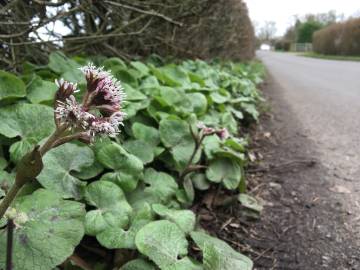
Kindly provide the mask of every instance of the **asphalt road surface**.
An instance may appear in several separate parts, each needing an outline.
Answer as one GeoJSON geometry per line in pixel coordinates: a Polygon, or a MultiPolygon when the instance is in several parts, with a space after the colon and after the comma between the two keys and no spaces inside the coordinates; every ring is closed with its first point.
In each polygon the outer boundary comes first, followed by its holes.
{"type": "Polygon", "coordinates": [[[297,56],[292,54],[269,52],[258,52],[258,56],[265,64],[269,72],[276,82],[281,86],[278,90],[282,92],[284,98],[302,126],[310,140],[314,141],[321,155],[321,160],[328,169],[333,170],[336,175],[348,182],[356,182],[353,192],[360,190],[360,73],[360,62],[338,61],[316,59],[297,56]]]}

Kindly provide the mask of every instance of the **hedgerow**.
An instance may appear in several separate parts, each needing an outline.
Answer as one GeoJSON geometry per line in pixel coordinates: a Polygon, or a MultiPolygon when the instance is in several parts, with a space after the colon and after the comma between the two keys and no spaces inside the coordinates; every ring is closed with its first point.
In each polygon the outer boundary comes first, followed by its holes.
{"type": "Polygon", "coordinates": [[[356,56],[360,55],[360,18],[355,19],[351,19],[347,21],[343,22],[335,23],[325,28],[314,33],[313,40],[313,45],[314,51],[321,54],[332,55],[341,55],[356,56]]]}
{"type": "MultiPolygon", "coordinates": [[[[48,65],[40,66],[29,63],[24,64],[22,74],[18,76],[2,71],[0,75],[0,185],[0,198],[4,197],[14,182],[21,158],[38,144],[42,144],[55,128],[53,117],[53,99],[58,87],[53,81],[60,78],[78,84],[79,92],[74,95],[79,101],[89,86],[79,68],[91,61],[109,71],[121,82],[127,97],[122,110],[125,115],[122,132],[114,138],[103,137],[88,144],[77,141],[64,144],[50,150],[42,159],[43,169],[36,179],[24,187],[0,222],[0,268],[4,268],[6,259],[7,219],[11,217],[15,224],[13,244],[13,270],[54,269],[70,269],[72,263],[85,262],[97,269],[165,269],[252,269],[251,259],[237,252],[224,242],[209,235],[197,225],[195,213],[188,209],[196,200],[198,195],[215,185],[230,190],[244,192],[245,182],[244,169],[247,162],[246,153],[249,142],[239,132],[241,123],[257,120],[259,115],[257,107],[261,99],[256,87],[262,80],[263,68],[259,63],[240,64],[228,62],[218,62],[208,63],[198,60],[166,62],[161,58],[153,56],[144,62],[134,61],[126,63],[118,58],[97,58],[89,59],[82,57],[68,58],[58,51],[50,55],[48,65]],[[119,254],[126,258],[120,264],[114,263],[112,258],[119,254]],[[201,253],[202,263],[198,259],[190,247],[201,253]]],[[[240,201],[253,212],[258,209],[251,197],[242,194],[240,201]]]]}

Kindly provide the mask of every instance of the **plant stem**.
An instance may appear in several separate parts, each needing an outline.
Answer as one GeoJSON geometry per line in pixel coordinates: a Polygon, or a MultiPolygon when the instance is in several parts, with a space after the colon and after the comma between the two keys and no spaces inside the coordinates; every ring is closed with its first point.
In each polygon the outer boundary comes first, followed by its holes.
{"type": "Polygon", "coordinates": [[[10,205],[11,203],[15,198],[17,194],[21,188],[22,186],[17,185],[19,184],[14,183],[14,184],[10,189],[4,198],[1,202],[0,207],[0,219],[3,217],[6,211],[10,205]]]}
{"type": "MultiPolygon", "coordinates": [[[[18,168],[16,179],[15,183],[13,185],[0,203],[0,219],[3,217],[6,211],[20,190],[25,184],[25,183],[29,181],[40,173],[42,166],[41,158],[40,156],[41,167],[38,172],[34,175],[30,176],[26,168],[18,168]]],[[[38,150],[41,156],[44,156],[53,146],[57,139],[59,139],[64,132],[67,128],[66,124],[58,127],[55,131],[42,146],[38,150]]],[[[35,150],[38,151],[35,147],[35,150]]]]}
{"type": "Polygon", "coordinates": [[[61,126],[59,126],[55,131],[42,146],[41,146],[39,151],[40,151],[41,156],[44,156],[46,152],[50,150],[52,147],[54,143],[62,134],[67,128],[66,124],[61,126]]]}
{"type": "Polygon", "coordinates": [[[195,139],[195,146],[190,158],[185,168],[181,173],[179,177],[179,181],[182,182],[184,178],[189,172],[194,171],[190,168],[196,155],[196,154],[201,146],[202,142],[205,137],[203,134],[199,140],[195,139]]]}
{"type": "Polygon", "coordinates": [[[12,270],[12,262],[13,244],[13,239],[14,223],[12,219],[9,219],[7,225],[7,245],[6,264],[6,270],[12,270]]]}

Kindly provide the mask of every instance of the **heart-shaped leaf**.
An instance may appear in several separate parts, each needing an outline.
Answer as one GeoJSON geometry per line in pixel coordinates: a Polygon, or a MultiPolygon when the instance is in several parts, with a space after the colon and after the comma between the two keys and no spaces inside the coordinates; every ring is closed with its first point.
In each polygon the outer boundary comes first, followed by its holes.
{"type": "Polygon", "coordinates": [[[241,178],[241,166],[235,161],[231,159],[227,158],[218,158],[212,161],[211,161],[209,166],[206,171],[206,175],[209,180],[213,182],[218,183],[223,182],[224,186],[228,189],[236,189],[239,185],[241,178]]]}
{"type": "Polygon", "coordinates": [[[22,141],[23,141],[21,146],[17,145],[12,146],[10,150],[12,160],[17,161],[33,147],[37,143],[42,139],[49,136],[54,129],[53,110],[49,107],[44,105],[26,104],[18,104],[1,108],[0,109],[0,133],[6,137],[10,138],[21,137],[22,141]]]}
{"type": "Polygon", "coordinates": [[[119,269],[120,270],[156,270],[155,266],[149,262],[146,261],[142,259],[136,259],[128,262],[119,269]]]}
{"type": "Polygon", "coordinates": [[[169,201],[173,195],[174,196],[178,188],[178,186],[176,182],[172,176],[163,172],[158,172],[153,169],[154,168],[148,168],[150,169],[146,169],[143,180],[145,183],[149,185],[149,186],[145,188],[145,192],[151,194],[156,197],[158,202],[165,203],[169,202],[169,201]]]}
{"type": "Polygon", "coordinates": [[[92,183],[86,188],[85,197],[87,202],[91,205],[96,207],[96,210],[91,210],[86,213],[85,223],[86,233],[95,236],[104,231],[113,228],[125,228],[129,224],[130,216],[132,212],[132,208],[128,203],[122,190],[116,184],[106,181],[97,181],[92,183]]]}
{"type": "Polygon", "coordinates": [[[152,208],[156,214],[157,214],[161,217],[173,222],[179,226],[181,230],[185,232],[186,233],[188,233],[194,230],[195,226],[195,215],[192,211],[188,210],[182,210],[170,209],[163,205],[159,204],[154,204],[153,203],[152,208]]]}
{"type": "Polygon", "coordinates": [[[135,156],[130,154],[126,151],[118,144],[114,143],[110,143],[101,148],[97,153],[97,158],[106,168],[113,169],[115,172],[108,173],[103,176],[102,180],[106,180],[111,181],[117,184],[126,192],[133,191],[136,187],[138,180],[142,174],[143,168],[143,164],[141,160],[135,156]]]}
{"type": "Polygon", "coordinates": [[[70,173],[74,171],[80,172],[87,167],[93,164],[94,160],[94,155],[92,150],[87,146],[79,146],[71,143],[67,143],[51,150],[43,157],[44,169],[37,178],[40,183],[47,189],[55,191],[65,198],[74,198],[79,199],[83,197],[84,189],[87,183],[81,181],[70,173]]]}
{"type": "Polygon", "coordinates": [[[36,76],[32,81],[28,87],[27,92],[28,92],[27,97],[32,103],[40,103],[52,101],[54,99],[55,93],[57,90],[57,85],[53,82],[42,80],[40,77],[36,76]]]}
{"type": "MultiPolygon", "coordinates": [[[[40,189],[29,195],[17,199],[13,206],[19,214],[19,219],[15,218],[15,223],[18,224],[14,231],[13,250],[13,270],[52,269],[61,263],[73,253],[75,246],[78,245],[84,234],[84,226],[83,224],[85,212],[83,204],[76,202],[63,200],[55,193],[44,189],[40,189]]],[[[0,268],[5,270],[6,244],[6,240],[7,236],[6,229],[0,230],[0,268]]]]}
{"type": "Polygon", "coordinates": [[[18,98],[24,97],[26,95],[26,91],[24,82],[19,78],[12,74],[4,71],[0,71],[0,101],[2,100],[18,98]]]}
{"type": "Polygon", "coordinates": [[[154,158],[154,155],[155,147],[148,143],[144,141],[140,140],[128,140],[123,145],[126,150],[130,153],[138,157],[145,164],[152,162],[154,158]]]}
{"type": "Polygon", "coordinates": [[[251,260],[247,257],[237,252],[230,246],[222,240],[212,237],[206,233],[200,232],[192,232],[190,235],[198,247],[202,250],[203,254],[203,261],[205,270],[232,270],[237,269],[246,270],[250,270],[253,268],[253,264],[251,260]]]}
{"type": "Polygon", "coordinates": [[[159,132],[156,128],[149,126],[137,122],[132,125],[132,130],[133,136],[137,139],[144,141],[152,145],[157,146],[160,142],[159,132]]]}
{"type": "Polygon", "coordinates": [[[109,227],[105,230],[98,234],[97,235],[97,239],[101,245],[107,248],[112,249],[119,248],[132,249],[136,249],[135,242],[135,237],[138,231],[144,226],[153,220],[153,213],[151,208],[149,204],[145,203],[142,208],[137,210],[137,212],[133,214],[131,218],[130,225],[126,228],[122,228],[118,226],[113,226],[109,227]]]}
{"type": "Polygon", "coordinates": [[[179,261],[179,257],[185,256],[187,253],[188,243],[186,239],[185,234],[177,225],[169,221],[165,220],[161,220],[152,222],[146,225],[138,232],[136,236],[135,241],[137,247],[140,252],[148,257],[159,266],[159,268],[164,270],[169,269],[175,264],[179,261]]]}

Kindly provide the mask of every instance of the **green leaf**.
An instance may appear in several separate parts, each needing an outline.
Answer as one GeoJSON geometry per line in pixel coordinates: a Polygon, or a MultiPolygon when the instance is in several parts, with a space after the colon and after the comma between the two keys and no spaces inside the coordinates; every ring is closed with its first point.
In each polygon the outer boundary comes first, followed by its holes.
{"type": "Polygon", "coordinates": [[[50,54],[49,58],[49,62],[48,67],[53,71],[56,73],[61,74],[67,72],[67,71],[76,69],[80,67],[80,65],[76,62],[73,60],[68,58],[61,52],[54,52],[50,54]]]}
{"type": "Polygon", "coordinates": [[[154,155],[155,147],[144,141],[140,140],[127,140],[123,145],[126,150],[130,153],[138,157],[145,164],[152,162],[154,158],[154,155]]]}
{"type": "Polygon", "coordinates": [[[230,97],[222,95],[218,92],[214,92],[210,94],[210,96],[213,102],[216,103],[221,104],[226,102],[230,99],[228,98],[230,97]]]}
{"type": "Polygon", "coordinates": [[[196,221],[195,219],[195,215],[192,211],[188,210],[182,210],[170,209],[163,205],[159,204],[154,204],[153,203],[152,208],[156,214],[157,214],[161,217],[173,222],[178,225],[181,230],[186,233],[188,233],[194,230],[196,221]]]}
{"type": "Polygon", "coordinates": [[[165,220],[151,222],[146,225],[138,232],[136,236],[135,241],[137,247],[140,252],[148,257],[159,266],[159,268],[164,270],[168,269],[178,262],[179,258],[187,254],[188,243],[186,239],[185,234],[177,225],[169,221],[165,220]]]}
{"type": "Polygon", "coordinates": [[[191,101],[192,107],[193,112],[197,115],[202,115],[206,113],[208,104],[205,95],[204,95],[200,93],[189,93],[187,95],[190,101],[191,101]]]}
{"type": "Polygon", "coordinates": [[[224,186],[228,189],[236,189],[240,183],[241,177],[241,167],[237,162],[232,160],[228,158],[218,158],[210,162],[209,166],[206,171],[206,175],[209,180],[213,182],[218,183],[223,182],[224,186]]]}
{"type": "Polygon", "coordinates": [[[185,136],[189,134],[190,132],[188,123],[182,120],[175,117],[169,117],[160,121],[160,128],[159,126],[160,137],[163,144],[167,147],[171,147],[175,146],[181,142],[185,136]]]}
{"type": "Polygon", "coordinates": [[[238,197],[239,202],[246,208],[247,208],[254,211],[258,213],[261,213],[263,209],[263,206],[259,203],[257,199],[249,195],[245,194],[239,194],[238,197]]]}
{"type": "Polygon", "coordinates": [[[3,71],[0,70],[0,101],[2,100],[18,98],[25,97],[26,93],[25,86],[24,82],[21,79],[10,73],[3,71]]]}
{"type": "Polygon", "coordinates": [[[1,188],[4,187],[10,188],[13,184],[15,180],[15,175],[14,173],[10,174],[5,171],[4,172],[1,168],[0,171],[0,199],[5,195],[5,191],[1,188]]]}
{"type": "Polygon", "coordinates": [[[114,67],[119,66],[123,68],[127,68],[126,64],[125,63],[122,59],[115,57],[109,57],[111,58],[107,58],[103,63],[105,69],[112,69],[114,67]]]}
{"type": "Polygon", "coordinates": [[[149,74],[150,70],[145,64],[139,61],[133,61],[129,63],[131,64],[130,65],[134,67],[136,70],[140,72],[141,76],[142,77],[143,77],[149,74]]]}
{"type": "Polygon", "coordinates": [[[125,228],[129,223],[132,210],[131,206],[128,203],[122,190],[116,184],[106,181],[97,181],[92,183],[86,188],[85,197],[88,204],[96,207],[96,210],[91,210],[86,213],[85,223],[86,233],[94,236],[106,230],[113,228],[125,228]]]}
{"type": "Polygon", "coordinates": [[[179,260],[173,265],[166,269],[169,270],[203,270],[203,268],[201,264],[197,262],[195,262],[191,259],[189,257],[185,257],[180,260],[179,260]]]}
{"type": "Polygon", "coordinates": [[[138,180],[142,174],[143,168],[143,164],[141,160],[135,156],[130,154],[123,149],[120,145],[115,143],[111,143],[101,148],[97,153],[97,159],[107,168],[112,169],[116,172],[105,174],[101,180],[106,180],[111,181],[117,184],[126,192],[133,191],[136,187],[138,180]]]}
{"type": "Polygon", "coordinates": [[[205,190],[209,189],[210,185],[210,184],[207,180],[205,174],[199,173],[191,175],[190,176],[190,177],[192,181],[195,188],[199,190],[205,190]]]}
{"type": "Polygon", "coordinates": [[[32,103],[42,103],[52,101],[54,100],[55,92],[57,91],[57,87],[55,83],[43,80],[39,77],[35,77],[32,81],[28,87],[27,92],[28,92],[27,97],[30,101],[32,103]]]}
{"type": "Polygon", "coordinates": [[[86,183],[70,174],[74,171],[79,172],[94,163],[94,155],[92,150],[87,146],[79,146],[71,143],[67,143],[51,150],[43,157],[44,169],[37,178],[40,183],[47,189],[55,191],[65,198],[72,198],[79,199],[83,197],[84,190],[86,183]]]}
{"type": "Polygon", "coordinates": [[[131,219],[131,224],[127,228],[123,228],[114,226],[108,228],[97,235],[97,239],[101,245],[109,249],[136,249],[135,240],[136,235],[139,230],[148,223],[153,220],[153,214],[150,206],[146,202],[138,212],[133,215],[131,219]]]}
{"type": "Polygon", "coordinates": [[[160,143],[160,139],[159,132],[156,128],[149,126],[137,122],[132,125],[132,130],[133,136],[137,139],[144,141],[152,145],[156,146],[160,143]]]}
{"type": "Polygon", "coordinates": [[[95,160],[94,163],[89,166],[85,167],[82,167],[81,171],[77,172],[75,171],[72,173],[75,177],[83,180],[87,180],[95,177],[101,173],[104,169],[104,168],[100,163],[95,160]]]}
{"type": "Polygon", "coordinates": [[[155,266],[151,264],[152,263],[146,261],[142,259],[136,259],[128,262],[119,269],[120,270],[156,270],[155,266]]]}
{"type": "Polygon", "coordinates": [[[191,82],[188,75],[187,74],[181,67],[174,65],[169,65],[164,67],[158,68],[153,68],[152,70],[153,74],[157,77],[157,79],[164,83],[165,85],[172,86],[181,86],[185,87],[187,86],[191,86],[191,82]]]}
{"type": "Polygon", "coordinates": [[[138,87],[138,83],[137,78],[126,69],[119,66],[113,66],[111,70],[113,75],[120,81],[127,84],[131,85],[133,87],[138,87]]]}
{"type": "Polygon", "coordinates": [[[0,133],[6,137],[10,138],[21,137],[23,145],[16,145],[11,147],[10,152],[12,153],[11,157],[13,161],[17,161],[37,143],[42,139],[50,135],[54,128],[53,109],[45,105],[25,104],[18,104],[1,108],[0,109],[0,133]]]}
{"type": "Polygon", "coordinates": [[[149,185],[149,186],[145,188],[145,192],[149,193],[153,195],[157,198],[158,202],[164,203],[168,203],[172,196],[174,196],[178,188],[178,186],[176,182],[172,176],[163,172],[158,172],[153,169],[154,168],[149,168],[145,170],[144,178],[144,182],[149,185]]]}
{"type": "MultiPolygon", "coordinates": [[[[52,269],[63,262],[74,252],[74,248],[78,245],[84,234],[84,227],[83,223],[85,212],[83,204],[76,202],[63,200],[55,193],[41,188],[30,195],[18,198],[13,206],[19,214],[19,218],[14,221],[19,224],[14,231],[13,252],[13,270],[52,269]]],[[[0,231],[0,268],[5,270],[6,244],[6,228],[0,231]]]]}
{"type": "Polygon", "coordinates": [[[140,91],[136,90],[128,84],[124,83],[122,83],[123,88],[126,95],[126,101],[135,101],[144,100],[148,98],[143,94],[140,91]]]}
{"type": "Polygon", "coordinates": [[[37,140],[33,138],[24,138],[23,140],[16,142],[12,144],[9,150],[10,154],[10,159],[15,162],[19,161],[24,155],[32,150],[37,143],[37,140]]]}
{"type": "Polygon", "coordinates": [[[203,254],[203,261],[205,270],[232,270],[236,269],[247,270],[252,270],[253,264],[251,260],[247,257],[237,252],[230,246],[222,240],[212,237],[206,233],[200,232],[192,232],[191,235],[192,238],[198,247],[202,250],[203,254]]]}

